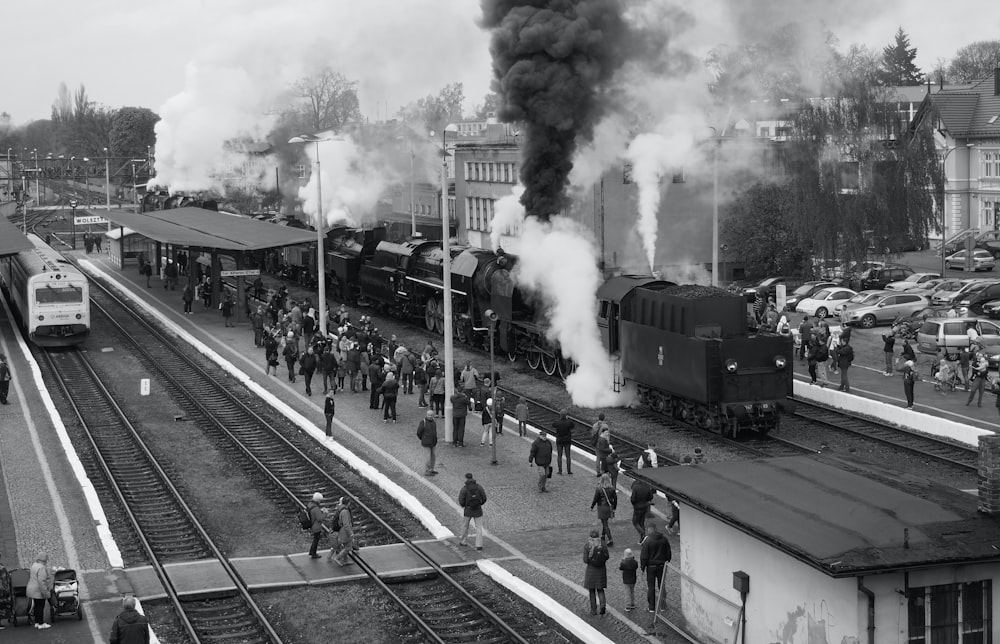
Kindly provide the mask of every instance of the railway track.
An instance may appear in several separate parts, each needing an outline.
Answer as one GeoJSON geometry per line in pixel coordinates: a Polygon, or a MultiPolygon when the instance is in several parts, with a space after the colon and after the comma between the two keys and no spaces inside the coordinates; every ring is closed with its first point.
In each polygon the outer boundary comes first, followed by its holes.
{"type": "Polygon", "coordinates": [[[343,484],[279,429],[288,421],[247,394],[237,395],[233,386],[176,348],[176,341],[162,334],[156,326],[132,312],[131,308],[97,282],[92,289],[92,310],[107,319],[142,358],[147,367],[159,374],[165,386],[190,416],[232,450],[239,460],[261,479],[266,480],[270,489],[291,512],[303,507],[301,500],[320,490],[328,500],[344,496],[353,500],[356,536],[362,544],[402,543],[419,557],[433,572],[433,580],[388,585],[359,554],[351,558],[400,608],[409,619],[414,638],[435,642],[469,641],[462,633],[473,632],[480,634],[475,642],[527,642],[524,638],[481,602],[411,541],[411,534],[404,534],[392,527],[390,520],[405,523],[413,521],[394,502],[370,491],[353,489],[343,484]],[[435,591],[427,590],[432,583],[435,591]]]}

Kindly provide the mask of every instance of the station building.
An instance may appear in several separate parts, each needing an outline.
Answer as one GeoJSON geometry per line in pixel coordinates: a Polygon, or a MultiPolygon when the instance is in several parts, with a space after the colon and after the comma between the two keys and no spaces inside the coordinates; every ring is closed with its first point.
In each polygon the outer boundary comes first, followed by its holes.
{"type": "Polygon", "coordinates": [[[1000,437],[990,436],[980,439],[980,488],[978,496],[931,482],[917,475],[802,456],[649,470],[649,476],[681,503],[680,571],[680,597],[666,614],[675,627],[702,642],[733,642],[741,622],[739,610],[745,604],[745,642],[785,644],[983,644],[994,641],[1000,602],[992,589],[1000,579],[1000,437]]]}

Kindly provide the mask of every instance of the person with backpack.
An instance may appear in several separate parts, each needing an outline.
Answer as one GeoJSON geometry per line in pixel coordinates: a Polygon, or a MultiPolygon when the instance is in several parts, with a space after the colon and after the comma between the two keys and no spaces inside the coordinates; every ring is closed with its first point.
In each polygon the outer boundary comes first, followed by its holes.
{"type": "Polygon", "coordinates": [[[475,536],[475,548],[479,551],[483,551],[483,529],[482,522],[484,514],[482,507],[487,502],[487,496],[483,487],[476,482],[472,473],[465,473],[465,482],[458,498],[458,503],[463,509],[464,525],[459,545],[468,546],[468,536],[470,524],[474,522],[475,536]]]}
{"type": "Polygon", "coordinates": [[[845,337],[841,336],[840,343],[837,353],[837,362],[840,373],[840,383],[839,390],[850,393],[850,384],[848,375],[848,371],[852,364],[854,359],[854,351],[849,342],[845,337]]]}
{"type": "Polygon", "coordinates": [[[425,476],[432,476],[438,474],[434,467],[436,462],[435,453],[436,445],[438,441],[438,434],[433,410],[427,410],[425,417],[418,425],[417,436],[420,439],[422,447],[427,450],[427,461],[425,467],[425,476]]]}
{"type": "Polygon", "coordinates": [[[568,419],[568,412],[565,408],[560,411],[560,417],[554,422],[553,427],[555,431],[557,454],[557,467],[559,476],[563,474],[563,457],[565,456],[567,475],[572,475],[571,449],[572,443],[572,432],[575,427],[575,423],[568,419]]]}
{"type": "Polygon", "coordinates": [[[309,556],[314,559],[321,558],[317,552],[320,539],[327,531],[324,521],[327,519],[327,513],[320,505],[324,499],[323,493],[317,492],[312,495],[311,501],[307,503],[304,512],[301,522],[304,528],[308,529],[312,536],[311,546],[309,552],[309,556]]]}
{"type": "Polygon", "coordinates": [[[643,542],[640,557],[640,568],[646,576],[648,611],[652,613],[656,612],[656,593],[662,582],[664,568],[672,558],[672,551],[666,536],[659,532],[654,522],[646,526],[646,537],[643,542]]]}
{"type": "Polygon", "coordinates": [[[297,342],[293,331],[288,331],[285,346],[282,354],[285,360],[288,371],[288,379],[293,384],[296,380],[295,364],[299,359],[297,342]]]}
{"type": "Polygon", "coordinates": [[[340,497],[338,504],[334,510],[330,532],[335,536],[335,542],[328,555],[327,559],[332,560],[342,567],[349,564],[348,558],[352,552],[358,552],[358,547],[354,541],[353,519],[350,509],[350,500],[346,497],[340,497]]]}
{"type": "Polygon", "coordinates": [[[602,527],[601,537],[606,539],[608,547],[613,546],[613,540],[608,521],[613,518],[617,507],[618,499],[616,488],[612,487],[609,475],[605,473],[601,475],[596,488],[590,508],[592,511],[597,506],[598,514],[598,519],[601,521],[602,527]]]}
{"type": "Polygon", "coordinates": [[[528,461],[531,466],[537,465],[539,468],[539,476],[537,486],[539,492],[546,493],[546,481],[551,475],[552,449],[552,444],[547,437],[546,431],[543,428],[534,442],[532,443],[528,461]]]}
{"type": "Polygon", "coordinates": [[[608,550],[600,537],[597,529],[593,528],[590,532],[590,536],[584,548],[583,558],[586,568],[583,585],[589,592],[590,606],[590,615],[597,615],[598,611],[603,616],[606,612],[606,601],[605,590],[607,586],[607,578],[606,563],[610,557],[608,550]]]}
{"type": "Polygon", "coordinates": [[[633,481],[631,488],[630,501],[633,508],[632,525],[637,531],[640,545],[645,535],[645,521],[653,503],[655,496],[655,492],[650,485],[639,479],[633,481]]]}
{"type": "Polygon", "coordinates": [[[111,644],[148,644],[150,640],[149,624],[146,616],[136,611],[136,597],[128,596],[123,599],[123,610],[117,616],[113,624],[109,640],[111,644]]]}

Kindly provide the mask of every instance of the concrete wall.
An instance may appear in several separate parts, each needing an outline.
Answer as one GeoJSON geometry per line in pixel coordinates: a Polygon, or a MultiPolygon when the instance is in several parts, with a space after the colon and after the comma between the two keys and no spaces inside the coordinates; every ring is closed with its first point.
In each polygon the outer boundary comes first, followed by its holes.
{"type": "MultiPolygon", "coordinates": [[[[863,641],[865,622],[859,622],[860,598],[855,579],[834,579],[729,526],[693,508],[684,505],[681,510],[684,528],[681,540],[682,571],[716,593],[738,604],[740,595],[732,588],[732,572],[742,570],[750,576],[750,592],[747,602],[747,624],[746,641],[767,644],[857,644],[863,641]]],[[[699,640],[706,641],[715,634],[704,630],[713,617],[689,600],[693,590],[682,585],[682,603],[685,617],[699,640]]]]}

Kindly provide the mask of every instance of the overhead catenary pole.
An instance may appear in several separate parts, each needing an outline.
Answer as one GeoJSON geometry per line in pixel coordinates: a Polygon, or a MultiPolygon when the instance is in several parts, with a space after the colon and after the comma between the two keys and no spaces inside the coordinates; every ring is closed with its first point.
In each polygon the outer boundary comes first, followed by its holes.
{"type": "Polygon", "coordinates": [[[444,421],[446,442],[453,442],[452,398],[455,389],[454,376],[454,361],[451,272],[450,239],[450,219],[448,211],[447,172],[447,159],[446,136],[448,131],[457,131],[457,126],[449,124],[442,131],[441,164],[441,210],[443,261],[442,265],[443,299],[443,315],[445,394],[444,421]]]}

